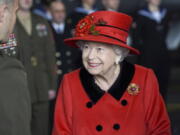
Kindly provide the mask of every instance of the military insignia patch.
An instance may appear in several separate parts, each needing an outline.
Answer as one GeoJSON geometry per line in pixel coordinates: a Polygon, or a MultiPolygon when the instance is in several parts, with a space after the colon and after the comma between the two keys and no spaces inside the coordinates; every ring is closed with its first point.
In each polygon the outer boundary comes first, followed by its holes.
{"type": "Polygon", "coordinates": [[[131,95],[137,95],[140,91],[140,89],[138,85],[134,83],[133,83],[129,84],[129,85],[127,89],[128,93],[131,95]]]}
{"type": "Polygon", "coordinates": [[[48,34],[47,26],[44,24],[37,24],[36,27],[37,32],[39,37],[47,36],[48,34]]]}
{"type": "Polygon", "coordinates": [[[15,47],[17,46],[17,42],[14,34],[10,34],[7,42],[5,43],[0,43],[0,49],[3,49],[15,47]]]}
{"type": "Polygon", "coordinates": [[[13,56],[13,58],[16,54],[17,49],[16,51],[17,43],[17,42],[14,34],[10,34],[7,42],[5,43],[1,43],[0,41],[0,54],[6,56],[13,56]]]}

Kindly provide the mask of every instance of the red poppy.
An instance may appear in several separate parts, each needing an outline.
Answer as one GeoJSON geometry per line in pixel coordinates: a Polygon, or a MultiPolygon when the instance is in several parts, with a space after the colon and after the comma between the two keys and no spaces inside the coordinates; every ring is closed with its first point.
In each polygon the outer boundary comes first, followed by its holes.
{"type": "Polygon", "coordinates": [[[80,36],[80,37],[90,34],[94,35],[98,35],[99,33],[96,29],[95,22],[94,21],[94,17],[92,16],[88,16],[86,17],[80,21],[76,27],[75,32],[75,36],[80,36]]]}

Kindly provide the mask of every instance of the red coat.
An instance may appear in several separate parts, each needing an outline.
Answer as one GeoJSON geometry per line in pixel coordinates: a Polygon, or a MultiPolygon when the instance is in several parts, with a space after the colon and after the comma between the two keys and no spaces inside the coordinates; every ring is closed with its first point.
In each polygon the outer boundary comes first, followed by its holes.
{"type": "Polygon", "coordinates": [[[60,88],[60,92],[58,96],[56,105],[55,114],[55,120],[54,127],[52,135],[171,135],[170,123],[163,100],[159,93],[158,84],[157,80],[152,70],[147,68],[142,67],[137,65],[131,65],[127,63],[123,67],[119,78],[115,83],[113,87],[107,92],[100,91],[98,87],[95,91],[94,89],[94,85],[91,80],[89,75],[83,69],[75,71],[65,75],[60,88]]]}

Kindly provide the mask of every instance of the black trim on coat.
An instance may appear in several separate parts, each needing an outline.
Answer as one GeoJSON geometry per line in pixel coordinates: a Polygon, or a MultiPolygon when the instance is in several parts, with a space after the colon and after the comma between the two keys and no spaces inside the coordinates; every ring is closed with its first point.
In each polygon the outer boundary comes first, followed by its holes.
{"type": "MultiPolygon", "coordinates": [[[[121,100],[120,99],[123,95],[132,79],[134,75],[135,69],[134,65],[129,63],[125,61],[124,61],[121,66],[122,68],[118,77],[114,84],[111,87],[108,91],[109,94],[117,100],[121,100]]],[[[90,99],[91,99],[93,103],[97,103],[100,99],[105,93],[95,82],[93,76],[87,72],[85,68],[82,68],[80,71],[80,79],[85,91],[90,99]]]]}

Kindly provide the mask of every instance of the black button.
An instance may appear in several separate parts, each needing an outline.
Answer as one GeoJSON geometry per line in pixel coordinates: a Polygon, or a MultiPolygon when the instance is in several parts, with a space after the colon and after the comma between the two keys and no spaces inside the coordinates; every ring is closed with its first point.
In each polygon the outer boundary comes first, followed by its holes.
{"type": "Polygon", "coordinates": [[[103,128],[101,125],[97,125],[96,128],[96,130],[100,132],[101,130],[102,132],[103,128]]]}
{"type": "Polygon", "coordinates": [[[92,108],[93,104],[92,102],[87,102],[86,107],[88,108],[92,108]]]}
{"type": "Polygon", "coordinates": [[[120,129],[120,125],[118,124],[114,124],[113,128],[116,130],[119,130],[120,129]]]}
{"type": "Polygon", "coordinates": [[[123,106],[126,106],[128,102],[126,101],[128,100],[122,100],[121,103],[123,106]]]}

